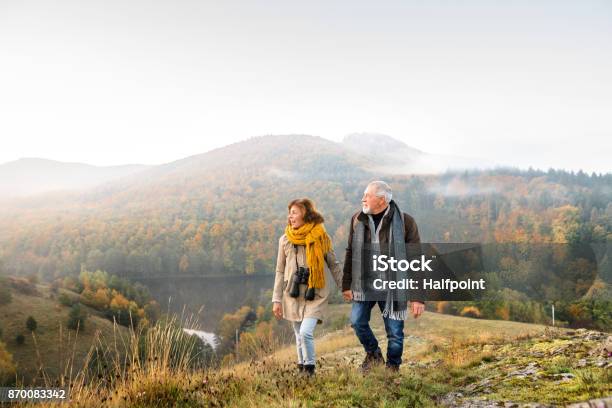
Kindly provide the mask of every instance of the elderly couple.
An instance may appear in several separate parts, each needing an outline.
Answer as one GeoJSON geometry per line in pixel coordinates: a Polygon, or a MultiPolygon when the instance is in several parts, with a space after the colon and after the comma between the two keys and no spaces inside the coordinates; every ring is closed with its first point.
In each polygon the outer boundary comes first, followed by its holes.
{"type": "Polygon", "coordinates": [[[288,224],[279,241],[279,245],[273,294],[273,312],[277,319],[283,318],[291,321],[295,334],[298,365],[298,370],[313,376],[315,368],[314,330],[317,324],[322,322],[330,292],[330,286],[325,277],[325,265],[329,268],[337,286],[341,288],[345,301],[352,301],[351,324],[367,355],[361,367],[365,373],[374,365],[386,363],[369,323],[372,308],[377,304],[382,314],[387,337],[386,368],[397,372],[402,361],[404,321],[409,309],[415,319],[424,312],[424,299],[414,299],[404,302],[366,300],[359,281],[364,268],[360,255],[364,244],[395,244],[420,243],[420,238],[416,223],[410,215],[403,213],[392,199],[392,191],[388,184],[382,181],[374,181],[368,185],[362,198],[362,209],[352,216],[343,271],[333,251],[331,240],[322,224],[324,220],[310,199],[295,199],[288,204],[288,224]]]}

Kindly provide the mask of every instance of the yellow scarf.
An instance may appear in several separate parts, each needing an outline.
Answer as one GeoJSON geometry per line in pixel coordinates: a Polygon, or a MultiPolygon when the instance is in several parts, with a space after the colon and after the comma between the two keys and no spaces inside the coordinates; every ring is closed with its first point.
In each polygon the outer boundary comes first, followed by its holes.
{"type": "Polygon", "coordinates": [[[327,233],[323,224],[306,223],[297,229],[293,229],[289,224],[285,229],[285,233],[289,241],[294,245],[306,245],[306,261],[310,270],[308,287],[321,288],[325,287],[324,259],[324,255],[332,249],[331,240],[327,233]]]}

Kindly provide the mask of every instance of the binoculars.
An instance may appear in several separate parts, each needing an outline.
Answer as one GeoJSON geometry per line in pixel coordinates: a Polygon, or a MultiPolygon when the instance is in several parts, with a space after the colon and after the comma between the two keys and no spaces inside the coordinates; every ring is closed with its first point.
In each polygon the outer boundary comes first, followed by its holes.
{"type": "MultiPolygon", "coordinates": [[[[300,284],[308,284],[309,274],[309,268],[307,267],[299,266],[296,272],[293,277],[289,294],[291,297],[296,298],[299,296],[300,288],[300,284]]],[[[305,300],[313,300],[315,296],[315,288],[308,287],[306,291],[305,296],[304,295],[305,300]]]]}

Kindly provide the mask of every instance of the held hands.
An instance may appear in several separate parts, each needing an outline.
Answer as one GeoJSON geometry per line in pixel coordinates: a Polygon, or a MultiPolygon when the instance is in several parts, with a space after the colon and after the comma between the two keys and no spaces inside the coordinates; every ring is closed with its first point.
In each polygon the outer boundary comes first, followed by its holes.
{"type": "Polygon", "coordinates": [[[415,319],[419,317],[424,311],[425,307],[424,303],[423,303],[416,301],[413,302],[409,301],[410,309],[412,314],[415,319]]]}
{"type": "Polygon", "coordinates": [[[282,317],[282,307],[280,302],[274,302],[273,305],[273,312],[274,316],[278,319],[281,319],[282,317]]]}
{"type": "MultiPolygon", "coordinates": [[[[410,309],[412,314],[415,319],[419,317],[424,312],[425,308],[425,304],[417,301],[411,302],[409,300],[410,309]]],[[[345,301],[352,301],[353,298],[351,290],[347,290],[342,292],[343,297],[345,301]]]]}

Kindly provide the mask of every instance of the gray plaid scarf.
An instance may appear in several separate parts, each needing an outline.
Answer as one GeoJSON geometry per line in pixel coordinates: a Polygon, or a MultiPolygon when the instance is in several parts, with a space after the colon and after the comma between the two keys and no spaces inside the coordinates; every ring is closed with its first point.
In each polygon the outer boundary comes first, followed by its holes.
{"type": "MultiPolygon", "coordinates": [[[[371,282],[373,276],[379,277],[386,280],[394,280],[398,281],[406,278],[408,274],[404,271],[395,271],[377,272],[372,271],[371,263],[372,255],[381,254],[381,246],[379,240],[380,229],[383,223],[382,218],[377,229],[370,214],[368,216],[371,240],[369,251],[364,250],[365,225],[358,221],[353,233],[352,246],[352,278],[351,289],[353,293],[353,300],[362,301],[366,300],[362,284],[365,280],[371,282]]],[[[391,200],[383,218],[393,206],[393,213],[390,228],[388,249],[391,255],[398,260],[406,258],[406,249],[404,237],[405,230],[402,212],[395,202],[391,200]]],[[[385,307],[383,311],[383,316],[396,320],[405,320],[407,316],[407,302],[408,298],[405,290],[395,289],[387,289],[385,307]]]]}

